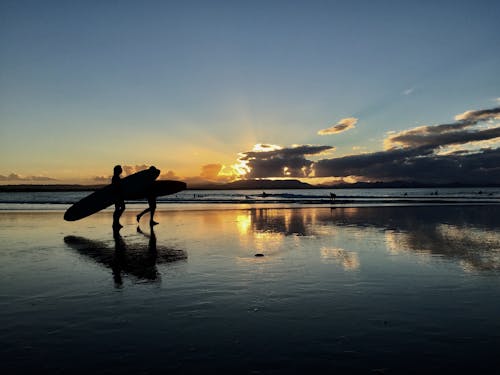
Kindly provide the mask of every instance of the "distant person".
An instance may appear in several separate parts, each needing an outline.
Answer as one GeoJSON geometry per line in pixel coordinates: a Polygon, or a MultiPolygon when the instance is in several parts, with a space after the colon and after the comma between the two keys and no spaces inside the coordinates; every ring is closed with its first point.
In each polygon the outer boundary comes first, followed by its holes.
{"type": "Polygon", "coordinates": [[[152,190],[148,194],[147,198],[148,202],[148,208],[147,208],[140,213],[138,214],[136,218],[138,223],[143,215],[149,212],[150,212],[150,226],[153,226],[158,224],[158,222],[154,221],[154,216],[156,208],[156,196],[152,190]]]}
{"type": "Polygon", "coordinates": [[[121,180],[120,176],[123,171],[121,165],[116,165],[114,168],[114,173],[112,179],[112,185],[115,198],[115,210],[113,216],[113,229],[118,230],[123,227],[119,221],[121,216],[125,210],[125,205],[121,180]]]}
{"type": "Polygon", "coordinates": [[[331,202],[335,201],[336,197],[336,194],[334,193],[330,193],[330,200],[331,202]]]}

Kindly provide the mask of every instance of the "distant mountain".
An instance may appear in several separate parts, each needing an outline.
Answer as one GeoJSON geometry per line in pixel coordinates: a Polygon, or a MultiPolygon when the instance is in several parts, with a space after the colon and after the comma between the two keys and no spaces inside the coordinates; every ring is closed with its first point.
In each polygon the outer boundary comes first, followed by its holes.
{"type": "Polygon", "coordinates": [[[96,190],[105,186],[106,185],[79,185],[75,184],[71,185],[65,184],[51,184],[47,185],[33,184],[20,184],[16,185],[0,185],[0,192],[48,192],[71,191],[91,191],[96,190]]]}
{"type": "MultiPolygon", "coordinates": [[[[441,184],[410,181],[366,182],[348,183],[313,185],[292,179],[286,180],[273,180],[264,179],[260,180],[240,180],[224,184],[210,183],[210,182],[188,185],[188,189],[195,190],[260,190],[283,189],[316,189],[320,188],[329,189],[337,189],[402,188],[449,188],[458,187],[462,188],[473,187],[500,187],[500,183],[496,182],[471,184],[458,182],[441,184]]],[[[101,188],[106,185],[72,185],[52,184],[48,185],[32,184],[22,184],[18,185],[0,185],[0,192],[47,192],[70,191],[92,191],[101,188]]]]}

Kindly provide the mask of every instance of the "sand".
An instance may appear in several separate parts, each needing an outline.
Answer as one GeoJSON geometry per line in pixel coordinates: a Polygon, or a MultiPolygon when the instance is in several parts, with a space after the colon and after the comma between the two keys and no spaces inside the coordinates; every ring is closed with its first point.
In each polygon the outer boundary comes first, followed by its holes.
{"type": "Polygon", "coordinates": [[[6,373],[38,372],[67,373],[182,373],[215,370],[236,373],[288,374],[315,371],[333,371],[353,373],[429,373],[447,370],[495,373],[500,365],[497,351],[500,346],[500,225],[494,207],[483,206],[404,207],[201,210],[162,210],[155,217],[161,223],[151,233],[146,216],[138,229],[133,210],[123,214],[121,236],[113,236],[111,212],[104,212],[75,223],[63,222],[61,212],[0,212],[0,276],[1,364],[6,373]]]}

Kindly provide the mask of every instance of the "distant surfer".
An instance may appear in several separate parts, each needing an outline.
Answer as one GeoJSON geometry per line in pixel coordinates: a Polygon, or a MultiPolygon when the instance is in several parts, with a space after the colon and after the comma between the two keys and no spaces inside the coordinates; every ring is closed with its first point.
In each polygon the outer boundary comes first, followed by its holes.
{"type": "Polygon", "coordinates": [[[112,179],[112,184],[114,192],[115,198],[115,210],[113,216],[113,229],[118,230],[123,227],[119,221],[121,216],[125,210],[125,204],[123,195],[123,191],[121,183],[121,179],[120,176],[123,170],[119,164],[114,167],[114,173],[112,179]]]}
{"type": "Polygon", "coordinates": [[[335,201],[336,197],[336,194],[334,193],[330,193],[330,200],[331,202],[335,201]]]}

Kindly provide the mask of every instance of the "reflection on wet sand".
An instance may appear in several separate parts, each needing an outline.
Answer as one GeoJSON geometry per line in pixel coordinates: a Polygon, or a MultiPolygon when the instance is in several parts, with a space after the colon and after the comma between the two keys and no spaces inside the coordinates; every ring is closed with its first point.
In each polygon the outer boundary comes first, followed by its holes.
{"type": "Polygon", "coordinates": [[[157,238],[152,227],[150,233],[144,232],[138,226],[137,231],[149,239],[148,244],[127,243],[118,232],[113,232],[114,243],[91,240],[83,237],[75,236],[68,236],[64,237],[64,242],[71,248],[75,250],[81,255],[112,270],[115,286],[120,287],[123,283],[123,274],[130,275],[140,280],[153,281],[160,281],[160,274],[157,268],[157,264],[168,263],[187,259],[187,255],[185,251],[162,246],[157,246],[157,238]]]}
{"type": "MultiPolygon", "coordinates": [[[[491,270],[500,270],[500,221],[496,212],[497,206],[442,206],[436,207],[412,206],[410,207],[377,207],[322,209],[293,209],[289,210],[263,209],[250,210],[247,216],[237,221],[240,234],[252,231],[256,237],[261,236],[283,235],[308,236],[333,236],[335,227],[348,227],[361,231],[371,228],[384,230],[387,249],[392,253],[398,253],[410,251],[422,256],[440,256],[457,262],[466,270],[486,271],[491,270]]],[[[347,269],[359,268],[359,259],[356,252],[334,248],[330,249],[324,248],[321,252],[321,260],[340,262],[347,269]]]]}
{"type": "Polygon", "coordinates": [[[376,207],[333,210],[329,219],[323,219],[338,225],[353,225],[359,227],[377,227],[386,231],[386,242],[388,250],[393,253],[411,251],[424,256],[440,256],[456,261],[466,270],[475,270],[479,271],[500,270],[500,223],[495,212],[497,208],[493,206],[469,206],[465,207],[449,206],[439,207],[376,207]]]}
{"type": "Polygon", "coordinates": [[[330,248],[323,247],[321,250],[321,261],[327,264],[332,263],[337,264],[341,264],[346,271],[352,271],[358,269],[360,266],[360,262],[359,257],[357,252],[347,251],[341,248],[330,248]]]}
{"type": "Polygon", "coordinates": [[[310,235],[310,231],[312,218],[310,212],[306,210],[294,210],[258,209],[250,210],[249,217],[252,229],[257,232],[268,232],[281,233],[288,236],[289,235],[305,236],[310,235]]]}

